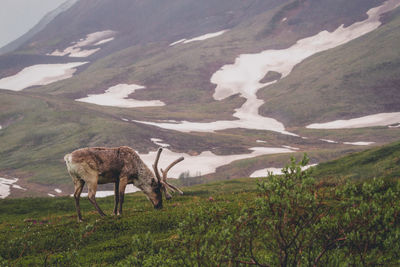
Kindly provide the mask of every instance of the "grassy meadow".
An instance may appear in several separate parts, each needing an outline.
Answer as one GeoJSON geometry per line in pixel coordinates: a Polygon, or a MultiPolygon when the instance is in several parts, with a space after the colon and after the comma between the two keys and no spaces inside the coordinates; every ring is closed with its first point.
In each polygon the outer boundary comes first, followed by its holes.
{"type": "MultiPolygon", "coordinates": [[[[110,216],[101,219],[87,199],[81,199],[81,205],[84,222],[77,223],[73,197],[8,199],[0,201],[0,266],[211,266],[344,266],[377,265],[394,266],[400,263],[399,247],[400,229],[400,188],[398,168],[393,166],[398,160],[398,143],[380,148],[358,153],[341,159],[341,163],[333,162],[303,171],[299,168],[309,163],[307,155],[300,160],[291,159],[283,170],[284,175],[252,179],[240,179],[183,187],[184,196],[175,195],[171,201],[165,201],[163,210],[154,210],[150,203],[141,192],[127,194],[122,217],[110,216]],[[341,173],[345,174],[349,167],[343,162],[365,162],[364,167],[374,168],[374,160],[394,167],[388,171],[378,168],[377,178],[368,178],[362,182],[358,179],[342,179],[341,173]],[[328,174],[336,166],[337,179],[320,179],[328,174]]],[[[107,214],[111,214],[113,207],[113,196],[97,200],[99,204],[107,214]]]]}

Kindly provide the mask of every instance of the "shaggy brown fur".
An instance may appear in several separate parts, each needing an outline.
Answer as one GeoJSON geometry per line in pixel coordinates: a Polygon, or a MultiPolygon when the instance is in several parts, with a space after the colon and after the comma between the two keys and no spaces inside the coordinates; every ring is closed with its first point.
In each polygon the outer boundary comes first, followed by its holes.
{"type": "Polygon", "coordinates": [[[132,148],[125,146],[109,148],[102,147],[84,148],[76,150],[64,156],[68,171],[73,180],[75,186],[74,195],[78,217],[78,221],[82,221],[79,203],[79,199],[85,182],[88,186],[88,198],[101,216],[105,215],[98,205],[95,199],[98,184],[115,183],[115,197],[114,214],[118,215],[122,214],[122,207],[124,196],[125,188],[127,184],[133,184],[144,192],[153,204],[155,208],[162,208],[162,196],[161,189],[163,185],[144,163],[132,148]]]}

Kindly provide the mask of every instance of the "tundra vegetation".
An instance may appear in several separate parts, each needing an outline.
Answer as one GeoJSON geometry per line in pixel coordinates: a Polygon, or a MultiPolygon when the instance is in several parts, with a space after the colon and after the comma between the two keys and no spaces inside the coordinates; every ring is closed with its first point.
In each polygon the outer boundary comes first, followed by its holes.
{"type": "MultiPolygon", "coordinates": [[[[46,199],[42,198],[1,200],[0,209],[0,254],[1,265],[24,266],[48,265],[55,266],[106,266],[110,265],[129,266],[298,266],[357,266],[375,265],[394,266],[400,264],[400,184],[397,178],[376,178],[361,182],[336,180],[320,181],[313,176],[313,168],[303,171],[301,167],[307,165],[309,159],[306,155],[298,163],[293,157],[280,176],[272,175],[262,179],[241,179],[194,186],[185,188],[185,194],[166,204],[164,210],[154,210],[141,192],[126,196],[131,203],[122,217],[99,218],[88,201],[82,201],[82,208],[91,211],[84,223],[76,224],[73,201],[69,198],[46,199]]],[[[112,210],[112,198],[98,200],[107,209],[112,210]]]]}

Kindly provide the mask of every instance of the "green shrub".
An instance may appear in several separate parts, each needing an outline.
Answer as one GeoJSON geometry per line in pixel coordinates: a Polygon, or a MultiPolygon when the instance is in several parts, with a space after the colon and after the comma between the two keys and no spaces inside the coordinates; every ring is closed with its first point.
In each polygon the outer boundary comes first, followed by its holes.
{"type": "Polygon", "coordinates": [[[239,201],[232,205],[215,202],[200,205],[190,210],[179,226],[175,235],[162,242],[156,241],[149,233],[143,237],[135,236],[132,245],[134,251],[121,265],[148,266],[226,266],[252,265],[265,266],[371,265],[399,265],[400,217],[400,184],[377,179],[358,185],[350,182],[336,188],[326,188],[316,182],[312,175],[312,169],[301,171],[308,162],[307,155],[298,163],[292,158],[290,164],[282,169],[283,175],[271,175],[258,183],[259,195],[242,206],[238,205],[239,201]]]}

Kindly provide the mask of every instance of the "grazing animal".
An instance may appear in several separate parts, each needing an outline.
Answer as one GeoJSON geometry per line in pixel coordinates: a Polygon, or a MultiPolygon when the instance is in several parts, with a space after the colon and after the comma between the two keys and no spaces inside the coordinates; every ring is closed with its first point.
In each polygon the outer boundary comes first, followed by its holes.
{"type": "Polygon", "coordinates": [[[164,192],[167,200],[172,197],[167,190],[176,191],[183,194],[181,190],[167,182],[167,173],[172,167],[184,159],[183,156],[171,163],[164,171],[161,169],[162,177],[157,167],[162,148],[159,148],[153,167],[154,173],[148,168],[132,148],[125,146],[111,148],[101,147],[83,148],[74,151],[64,156],[68,171],[74,183],[74,195],[78,221],[81,222],[82,218],[79,202],[80,197],[84,184],[87,183],[89,200],[101,216],[106,216],[98,205],[95,198],[98,184],[115,183],[114,193],[115,195],[114,208],[114,215],[121,215],[124,198],[125,189],[128,184],[132,184],[141,189],[152,203],[155,209],[162,209],[162,192],[164,192]]]}

